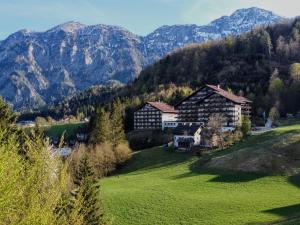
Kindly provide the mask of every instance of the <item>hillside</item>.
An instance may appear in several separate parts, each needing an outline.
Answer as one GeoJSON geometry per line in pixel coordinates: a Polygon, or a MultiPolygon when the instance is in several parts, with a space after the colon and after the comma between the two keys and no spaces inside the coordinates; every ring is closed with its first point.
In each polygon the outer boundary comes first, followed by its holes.
{"type": "Polygon", "coordinates": [[[13,33],[6,39],[0,42],[0,75],[0,93],[15,109],[36,108],[61,99],[76,92],[86,89],[93,85],[106,84],[112,82],[128,83],[136,78],[142,69],[174,50],[192,43],[201,43],[205,41],[217,39],[230,35],[236,35],[248,31],[256,25],[268,24],[282,20],[282,18],[269,11],[256,8],[238,10],[231,15],[222,17],[205,26],[191,25],[185,25],[163,26],[146,36],[139,36],[121,27],[98,24],[89,26],[76,22],[69,22],[59,25],[44,32],[36,32],[26,29],[13,33]]]}
{"type": "MultiPolygon", "coordinates": [[[[202,167],[206,159],[186,154],[170,152],[160,148],[153,148],[135,154],[121,174],[101,180],[102,194],[107,211],[112,217],[114,225],[170,224],[210,224],[214,225],[223,224],[266,224],[299,215],[300,208],[299,203],[300,197],[298,175],[286,176],[269,176],[263,173],[230,172],[225,170],[210,170],[202,167]]],[[[253,143],[275,140],[280,136],[293,132],[300,134],[300,126],[289,126],[284,128],[276,129],[270,136],[266,134],[255,136],[238,145],[223,152],[216,152],[210,157],[228,154],[248,145],[249,151],[254,153],[257,146],[253,143]]]]}
{"type": "Polygon", "coordinates": [[[276,131],[272,131],[256,137],[257,136],[250,137],[246,144],[242,143],[234,148],[239,150],[237,150],[225,155],[213,157],[205,166],[211,169],[220,169],[249,172],[264,172],[273,174],[284,173],[297,173],[300,168],[300,125],[293,125],[295,126],[284,127],[276,129],[276,131]]]}
{"type": "Polygon", "coordinates": [[[220,84],[224,89],[229,88],[237,94],[243,95],[254,101],[253,107],[254,111],[254,115],[261,115],[264,111],[268,111],[271,107],[276,106],[282,115],[289,113],[296,113],[300,108],[298,103],[300,86],[299,82],[300,42],[300,19],[298,18],[290,22],[254,29],[250,32],[236,37],[229,37],[222,40],[187,47],[167,56],[158,62],[142,71],[138,79],[134,82],[131,93],[142,94],[154,92],[161,86],[165,86],[172,83],[178,86],[186,85],[193,88],[197,88],[205,84],[220,84]]]}
{"type": "MultiPolygon", "coordinates": [[[[62,107],[66,103],[72,102],[72,109],[65,111],[73,114],[79,111],[86,111],[86,109],[101,105],[107,105],[114,97],[119,97],[136,102],[143,102],[149,100],[160,100],[175,105],[187,95],[205,84],[220,84],[222,88],[238,95],[242,95],[253,101],[252,108],[252,114],[253,122],[263,125],[261,119],[264,112],[267,116],[271,109],[284,118],[287,114],[297,114],[300,110],[300,72],[300,18],[288,22],[276,24],[255,29],[248,33],[235,37],[228,37],[222,40],[208,42],[200,45],[189,46],[168,55],[156,63],[144,69],[136,80],[131,84],[112,92],[109,98],[104,99],[101,92],[90,95],[85,93],[94,93],[90,90],[79,93],[82,98],[75,95],[61,104],[62,107]]],[[[61,115],[64,110],[60,107],[52,106],[51,111],[61,115]]],[[[132,101],[128,106],[132,107],[132,101]]],[[[129,117],[133,116],[125,114],[129,117]]]]}

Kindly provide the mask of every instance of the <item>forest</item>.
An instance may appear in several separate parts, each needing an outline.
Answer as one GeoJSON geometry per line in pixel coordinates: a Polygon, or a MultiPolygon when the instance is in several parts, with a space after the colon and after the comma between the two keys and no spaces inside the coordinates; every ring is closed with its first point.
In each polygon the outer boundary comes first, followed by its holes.
{"type": "Polygon", "coordinates": [[[125,121],[129,123],[124,125],[127,130],[132,128],[130,124],[135,107],[147,100],[161,100],[171,104],[175,104],[195,90],[206,84],[219,84],[222,88],[246,97],[253,101],[253,118],[259,121],[263,114],[267,115],[271,112],[273,117],[285,116],[289,114],[297,115],[300,109],[300,63],[300,17],[291,21],[283,23],[259,27],[249,32],[236,37],[227,37],[221,40],[213,41],[198,45],[191,45],[171,53],[154,64],[144,69],[134,82],[122,87],[93,87],[68,98],[58,104],[54,104],[38,112],[39,115],[61,118],[66,115],[81,115],[88,116],[94,113],[97,107],[105,105],[108,109],[115,98],[120,98],[126,109],[125,121]]]}
{"type": "Polygon", "coordinates": [[[172,83],[176,86],[188,86],[194,89],[198,88],[205,84],[220,84],[222,88],[229,89],[238,95],[242,95],[253,101],[253,115],[260,115],[264,112],[268,113],[272,108],[278,110],[282,117],[288,113],[295,114],[300,110],[300,103],[298,100],[300,97],[300,17],[296,19],[287,23],[265,26],[254,29],[250,32],[236,37],[228,37],[224,39],[207,43],[200,45],[193,45],[173,53],[151,66],[142,71],[139,77],[135,81],[132,86],[132,93],[141,94],[155,92],[160,85],[166,86],[172,83]]]}

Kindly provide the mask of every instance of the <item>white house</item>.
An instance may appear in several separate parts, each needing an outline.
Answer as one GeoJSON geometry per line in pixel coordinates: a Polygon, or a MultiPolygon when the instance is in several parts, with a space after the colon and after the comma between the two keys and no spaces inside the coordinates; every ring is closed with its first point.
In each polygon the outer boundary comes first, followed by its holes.
{"type": "Polygon", "coordinates": [[[201,141],[201,135],[202,126],[201,126],[194,124],[188,124],[184,125],[179,125],[174,129],[173,134],[174,134],[173,139],[173,143],[175,148],[187,150],[191,150],[191,148],[195,146],[199,146],[201,141]]]}

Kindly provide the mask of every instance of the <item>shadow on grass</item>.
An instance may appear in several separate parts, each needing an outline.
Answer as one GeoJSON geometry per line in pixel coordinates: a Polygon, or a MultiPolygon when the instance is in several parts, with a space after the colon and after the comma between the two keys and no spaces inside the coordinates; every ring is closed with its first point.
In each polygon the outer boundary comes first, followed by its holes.
{"type": "Polygon", "coordinates": [[[154,147],[154,148],[143,150],[134,154],[127,164],[118,173],[128,173],[137,171],[142,172],[146,170],[153,169],[163,168],[165,167],[174,166],[179,164],[186,163],[189,159],[193,157],[193,155],[189,153],[183,153],[175,152],[168,150],[164,149],[161,147],[154,147]]]}
{"type": "Polygon", "coordinates": [[[262,174],[252,173],[243,173],[239,172],[233,173],[234,172],[230,172],[226,174],[218,174],[218,176],[210,180],[210,182],[215,182],[232,183],[245,182],[249,182],[255,180],[265,177],[267,175],[262,174]]]}
{"type": "Polygon", "coordinates": [[[294,205],[286,206],[277,208],[269,209],[261,212],[268,213],[280,216],[285,217],[285,218],[293,216],[298,215],[300,214],[300,204],[296,204],[294,205]]]}
{"type": "Polygon", "coordinates": [[[296,175],[291,176],[288,178],[288,182],[299,188],[300,188],[300,174],[296,174],[296,175]]]}
{"type": "Polygon", "coordinates": [[[203,170],[196,172],[191,172],[179,175],[173,177],[173,179],[182,179],[191,177],[196,176],[200,176],[206,174],[210,175],[214,175],[215,177],[209,180],[208,182],[232,183],[240,183],[253,181],[264,177],[267,176],[266,174],[258,173],[237,172],[233,171],[213,170],[212,170],[204,169],[203,170]]]}
{"type": "Polygon", "coordinates": [[[173,177],[173,179],[180,179],[207,174],[212,175],[216,176],[207,182],[235,183],[248,182],[253,181],[269,175],[265,173],[246,172],[236,171],[227,170],[213,169],[207,168],[206,169],[205,164],[210,161],[211,158],[216,156],[217,155],[225,154],[229,151],[233,151],[230,147],[229,149],[215,152],[210,154],[210,155],[199,158],[198,160],[190,164],[189,169],[190,171],[186,173],[178,175],[173,177]]]}
{"type": "MultiPolygon", "coordinates": [[[[223,150],[212,151],[209,155],[200,158],[196,161],[191,164],[189,168],[190,172],[173,177],[173,179],[180,179],[199,175],[204,174],[210,174],[216,176],[209,181],[212,182],[223,182],[227,183],[244,182],[248,182],[262,178],[269,175],[266,173],[248,172],[232,171],[228,170],[210,169],[206,168],[205,165],[208,162],[213,158],[228,154],[242,149],[249,148],[249,150],[262,148],[268,146],[270,142],[271,142],[282,136],[284,134],[295,133],[299,133],[299,128],[285,130],[283,127],[281,130],[273,130],[262,134],[249,136],[249,137],[234,145],[223,150]]],[[[300,175],[296,177],[291,177],[290,182],[299,187],[300,187],[300,175]]]]}

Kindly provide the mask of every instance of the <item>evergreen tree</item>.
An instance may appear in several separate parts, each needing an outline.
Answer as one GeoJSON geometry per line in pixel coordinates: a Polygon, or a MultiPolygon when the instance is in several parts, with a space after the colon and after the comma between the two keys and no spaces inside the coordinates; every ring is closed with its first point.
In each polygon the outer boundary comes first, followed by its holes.
{"type": "Polygon", "coordinates": [[[75,174],[74,183],[77,187],[74,193],[75,199],[73,205],[74,205],[73,210],[77,211],[80,206],[79,213],[83,219],[83,225],[100,225],[104,224],[103,211],[101,207],[100,201],[98,197],[98,192],[99,186],[93,184],[93,174],[92,168],[89,162],[87,155],[86,155],[80,160],[79,167],[75,174]]]}
{"type": "Polygon", "coordinates": [[[120,99],[118,99],[113,103],[112,110],[111,119],[111,123],[112,129],[111,127],[111,132],[110,139],[111,137],[111,142],[113,145],[115,147],[122,142],[125,138],[124,128],[123,121],[123,107],[121,102],[120,99]]]}
{"type": "Polygon", "coordinates": [[[78,186],[80,186],[82,183],[82,181],[88,178],[92,178],[94,174],[93,171],[92,166],[91,166],[87,155],[84,155],[80,161],[78,169],[75,174],[74,180],[74,184],[78,186]]]}
{"type": "Polygon", "coordinates": [[[15,118],[12,112],[9,107],[4,101],[2,97],[0,95],[0,127],[1,129],[5,129],[9,128],[11,124],[15,121],[15,118]]]}
{"type": "Polygon", "coordinates": [[[284,90],[284,84],[282,80],[281,80],[279,76],[279,72],[278,69],[275,69],[270,78],[269,85],[269,92],[272,97],[273,101],[273,103],[279,100],[284,90]]]}
{"type": "Polygon", "coordinates": [[[106,142],[109,140],[110,126],[109,116],[108,113],[105,112],[103,108],[99,109],[97,109],[97,110],[94,117],[92,121],[92,129],[90,137],[90,142],[94,144],[98,144],[106,142]]]}

